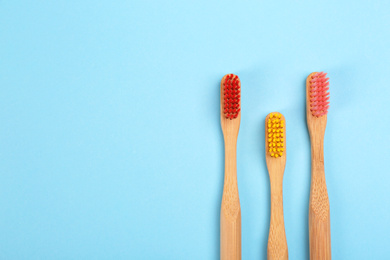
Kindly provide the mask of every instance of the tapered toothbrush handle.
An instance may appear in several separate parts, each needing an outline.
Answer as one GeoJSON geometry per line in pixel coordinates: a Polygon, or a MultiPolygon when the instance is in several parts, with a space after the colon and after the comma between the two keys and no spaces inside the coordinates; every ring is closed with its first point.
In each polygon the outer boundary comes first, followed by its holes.
{"type": "Polygon", "coordinates": [[[310,260],[331,260],[331,245],[330,222],[330,212],[329,201],[326,184],[324,168],[323,153],[322,153],[319,160],[312,158],[312,174],[309,209],[309,229],[310,251],[310,260]]]}
{"type": "Polygon", "coordinates": [[[220,260],[241,260],[241,212],[239,198],[237,179],[236,154],[236,138],[225,138],[225,173],[223,193],[221,209],[220,224],[220,260]]]}
{"type": "Polygon", "coordinates": [[[287,241],[285,231],[283,211],[283,204],[282,179],[278,179],[274,178],[276,179],[271,179],[271,210],[270,225],[268,241],[267,254],[267,260],[288,260],[288,252],[287,241]]]}
{"type": "Polygon", "coordinates": [[[241,211],[239,210],[234,216],[230,214],[229,209],[224,207],[224,204],[221,210],[221,218],[220,222],[221,228],[221,253],[220,260],[241,260],[241,211]]]}

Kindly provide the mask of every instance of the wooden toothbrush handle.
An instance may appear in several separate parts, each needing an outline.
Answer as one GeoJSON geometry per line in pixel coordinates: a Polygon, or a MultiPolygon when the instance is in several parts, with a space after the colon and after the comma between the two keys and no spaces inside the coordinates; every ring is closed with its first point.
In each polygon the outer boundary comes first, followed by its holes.
{"type": "Polygon", "coordinates": [[[233,216],[231,209],[222,205],[221,214],[221,218],[220,222],[221,234],[220,232],[221,237],[220,260],[241,260],[241,212],[238,204],[238,211],[233,216]]]}
{"type": "Polygon", "coordinates": [[[224,184],[221,208],[220,223],[220,260],[241,260],[241,212],[239,198],[237,179],[236,152],[236,133],[233,138],[229,137],[225,138],[225,173],[224,184]]]}
{"type": "Polygon", "coordinates": [[[331,245],[330,222],[330,211],[329,202],[325,178],[323,155],[321,160],[312,160],[312,176],[309,209],[309,229],[310,251],[310,260],[331,260],[331,245]]]}
{"type": "Polygon", "coordinates": [[[286,237],[285,230],[283,212],[283,202],[282,185],[282,181],[275,187],[271,179],[271,210],[270,225],[268,242],[267,253],[267,260],[288,260],[288,250],[286,237]]]}

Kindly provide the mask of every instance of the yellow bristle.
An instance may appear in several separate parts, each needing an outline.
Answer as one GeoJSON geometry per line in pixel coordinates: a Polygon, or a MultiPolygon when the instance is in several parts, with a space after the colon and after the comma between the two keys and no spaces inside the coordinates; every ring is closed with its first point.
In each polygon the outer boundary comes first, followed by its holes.
{"type": "Polygon", "coordinates": [[[276,158],[280,157],[283,155],[284,147],[284,134],[285,120],[282,120],[282,114],[278,113],[270,113],[266,125],[268,136],[268,147],[269,155],[276,158]]]}

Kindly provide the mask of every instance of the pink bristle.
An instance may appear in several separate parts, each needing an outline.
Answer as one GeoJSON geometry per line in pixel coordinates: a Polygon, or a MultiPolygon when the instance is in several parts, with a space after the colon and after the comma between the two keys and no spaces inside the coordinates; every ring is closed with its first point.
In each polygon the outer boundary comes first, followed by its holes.
{"type": "Polygon", "coordinates": [[[319,117],[327,114],[329,107],[329,81],[328,83],[329,78],[326,77],[327,74],[323,72],[318,72],[312,76],[309,82],[310,84],[309,96],[310,100],[310,110],[313,116],[319,117]]]}

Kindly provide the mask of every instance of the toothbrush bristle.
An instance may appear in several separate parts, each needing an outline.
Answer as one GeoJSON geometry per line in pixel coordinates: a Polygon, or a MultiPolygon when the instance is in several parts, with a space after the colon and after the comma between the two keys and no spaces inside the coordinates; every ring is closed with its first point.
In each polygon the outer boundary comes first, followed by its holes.
{"type": "Polygon", "coordinates": [[[226,118],[231,120],[237,118],[238,115],[240,111],[240,85],[241,87],[240,81],[237,75],[231,74],[227,74],[223,83],[223,85],[224,105],[223,110],[224,108],[224,114],[226,118]]]}
{"type": "Polygon", "coordinates": [[[329,78],[326,77],[327,73],[322,72],[318,72],[311,76],[310,82],[309,80],[310,86],[310,90],[309,94],[310,102],[310,110],[313,116],[318,117],[328,114],[329,104],[329,78]]]}
{"type": "Polygon", "coordinates": [[[266,123],[266,149],[267,149],[270,156],[275,158],[282,157],[284,152],[285,146],[285,123],[284,119],[281,114],[276,112],[277,113],[270,113],[268,119],[266,123]]]}

